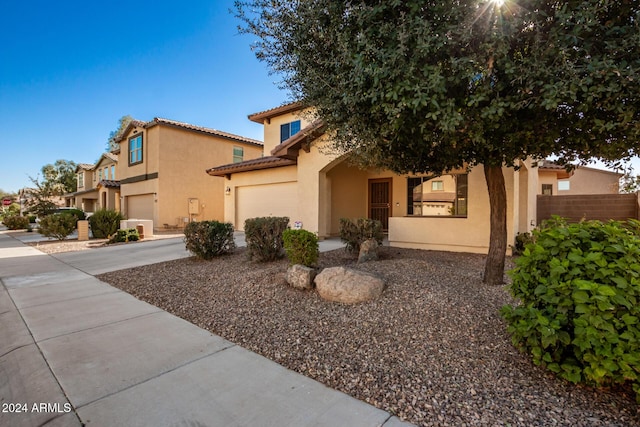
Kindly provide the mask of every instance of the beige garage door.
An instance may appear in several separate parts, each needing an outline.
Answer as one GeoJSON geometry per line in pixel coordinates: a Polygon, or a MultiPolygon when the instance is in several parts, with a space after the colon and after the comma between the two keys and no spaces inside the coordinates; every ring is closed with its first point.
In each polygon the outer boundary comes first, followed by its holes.
{"type": "Polygon", "coordinates": [[[154,198],[153,194],[143,194],[145,195],[127,196],[127,215],[128,219],[144,219],[153,220],[154,208],[154,198]]]}
{"type": "Polygon", "coordinates": [[[235,228],[239,230],[243,230],[245,220],[249,218],[271,216],[285,216],[289,217],[291,222],[298,220],[297,195],[297,182],[282,183],[265,185],[236,187],[236,219],[235,228]]]}

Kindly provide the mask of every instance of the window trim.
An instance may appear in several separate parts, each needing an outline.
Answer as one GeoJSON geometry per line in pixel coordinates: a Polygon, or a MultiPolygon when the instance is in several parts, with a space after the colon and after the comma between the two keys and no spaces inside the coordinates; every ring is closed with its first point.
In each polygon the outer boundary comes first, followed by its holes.
{"type": "Polygon", "coordinates": [[[143,134],[139,133],[129,138],[128,143],[128,165],[131,166],[136,165],[142,163],[144,158],[143,155],[143,134]],[[136,147],[135,150],[132,150],[132,141],[139,139],[139,147],[136,147]],[[132,161],[133,157],[132,156],[133,153],[139,154],[135,156],[137,160],[132,161]]]}
{"type": "MultiPolygon", "coordinates": [[[[468,191],[469,184],[468,173],[448,173],[450,174],[436,175],[410,176],[406,178],[407,190],[407,211],[406,216],[413,218],[468,218],[468,202],[469,198],[468,191]],[[429,181],[446,175],[455,176],[466,176],[466,188],[463,195],[461,193],[462,185],[456,180],[454,207],[459,204],[459,200],[463,200],[465,205],[465,214],[447,215],[415,215],[413,212],[413,191],[414,185],[410,185],[411,180],[420,180],[420,184],[423,184],[429,181]],[[460,197],[462,195],[465,197],[460,197]]],[[[431,191],[439,194],[440,190],[431,191]]],[[[444,190],[444,183],[443,185],[443,192],[444,190]]]]}
{"type": "Polygon", "coordinates": [[[232,157],[233,164],[234,163],[239,163],[243,161],[244,159],[244,148],[239,146],[233,146],[232,157]],[[237,149],[238,151],[241,154],[237,154],[237,149]]]}
{"type": "Polygon", "coordinates": [[[294,135],[301,131],[301,120],[295,120],[290,122],[286,123],[280,125],[280,143],[281,143],[290,138],[294,135]],[[294,132],[291,128],[295,128],[294,132]]]}

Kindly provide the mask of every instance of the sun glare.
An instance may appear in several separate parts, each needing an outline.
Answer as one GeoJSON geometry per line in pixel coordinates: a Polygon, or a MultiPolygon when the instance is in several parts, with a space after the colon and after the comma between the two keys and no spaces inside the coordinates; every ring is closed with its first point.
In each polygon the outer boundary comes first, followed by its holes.
{"type": "Polygon", "coordinates": [[[493,2],[496,7],[502,7],[504,4],[506,0],[491,0],[492,4],[493,2]]]}

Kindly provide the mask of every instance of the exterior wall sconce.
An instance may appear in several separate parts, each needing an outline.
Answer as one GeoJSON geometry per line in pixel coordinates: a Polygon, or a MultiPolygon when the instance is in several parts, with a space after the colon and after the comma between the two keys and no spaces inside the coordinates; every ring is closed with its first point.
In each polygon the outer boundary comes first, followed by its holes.
{"type": "Polygon", "coordinates": [[[225,191],[225,195],[229,196],[231,194],[231,190],[230,187],[226,187],[225,191]]]}

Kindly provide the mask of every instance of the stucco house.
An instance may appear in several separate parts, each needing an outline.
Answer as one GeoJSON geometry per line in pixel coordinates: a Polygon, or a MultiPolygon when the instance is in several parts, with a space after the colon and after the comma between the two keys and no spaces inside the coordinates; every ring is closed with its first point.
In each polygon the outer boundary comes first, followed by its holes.
{"type": "MultiPolygon", "coordinates": [[[[320,238],[339,235],[339,218],[367,217],[380,220],[387,231],[390,246],[481,253],[488,252],[490,208],[484,173],[481,166],[444,174],[399,175],[387,170],[363,170],[351,165],[345,156],[339,157],[324,148],[328,141],[321,124],[311,120],[298,103],[292,103],[250,115],[248,119],[264,125],[264,158],[207,168],[209,176],[225,179],[224,220],[233,223],[237,230],[243,230],[245,219],[260,216],[289,216],[291,223],[301,222],[304,229],[317,233],[320,238]]],[[[528,160],[520,163],[519,169],[503,167],[507,194],[507,210],[508,242],[513,242],[516,233],[530,231],[536,224],[536,196],[542,192],[542,183],[550,182],[536,161],[528,160]]],[[[555,189],[558,179],[565,179],[560,170],[553,170],[555,189]]]]}
{"type": "Polygon", "coordinates": [[[590,167],[580,166],[571,171],[567,171],[564,166],[545,160],[539,164],[538,168],[540,185],[538,194],[545,195],[576,195],[599,194],[618,194],[619,190],[620,180],[624,174],[590,167]]]}
{"type": "Polygon", "coordinates": [[[224,219],[224,178],[204,180],[201,172],[212,165],[231,164],[257,158],[262,155],[262,142],[241,136],[163,118],[155,118],[148,122],[133,120],[123,132],[113,153],[119,156],[116,172],[119,180],[119,209],[129,219],[141,219],[152,220],[154,229],[182,227],[190,221],[219,220],[224,219]]]}
{"type": "Polygon", "coordinates": [[[118,162],[118,156],[112,153],[103,153],[95,164],[80,163],[76,168],[77,191],[73,193],[65,195],[66,206],[78,208],[86,212],[92,213],[99,209],[119,209],[119,202],[118,198],[119,184],[116,178],[116,166],[118,162]]]}

